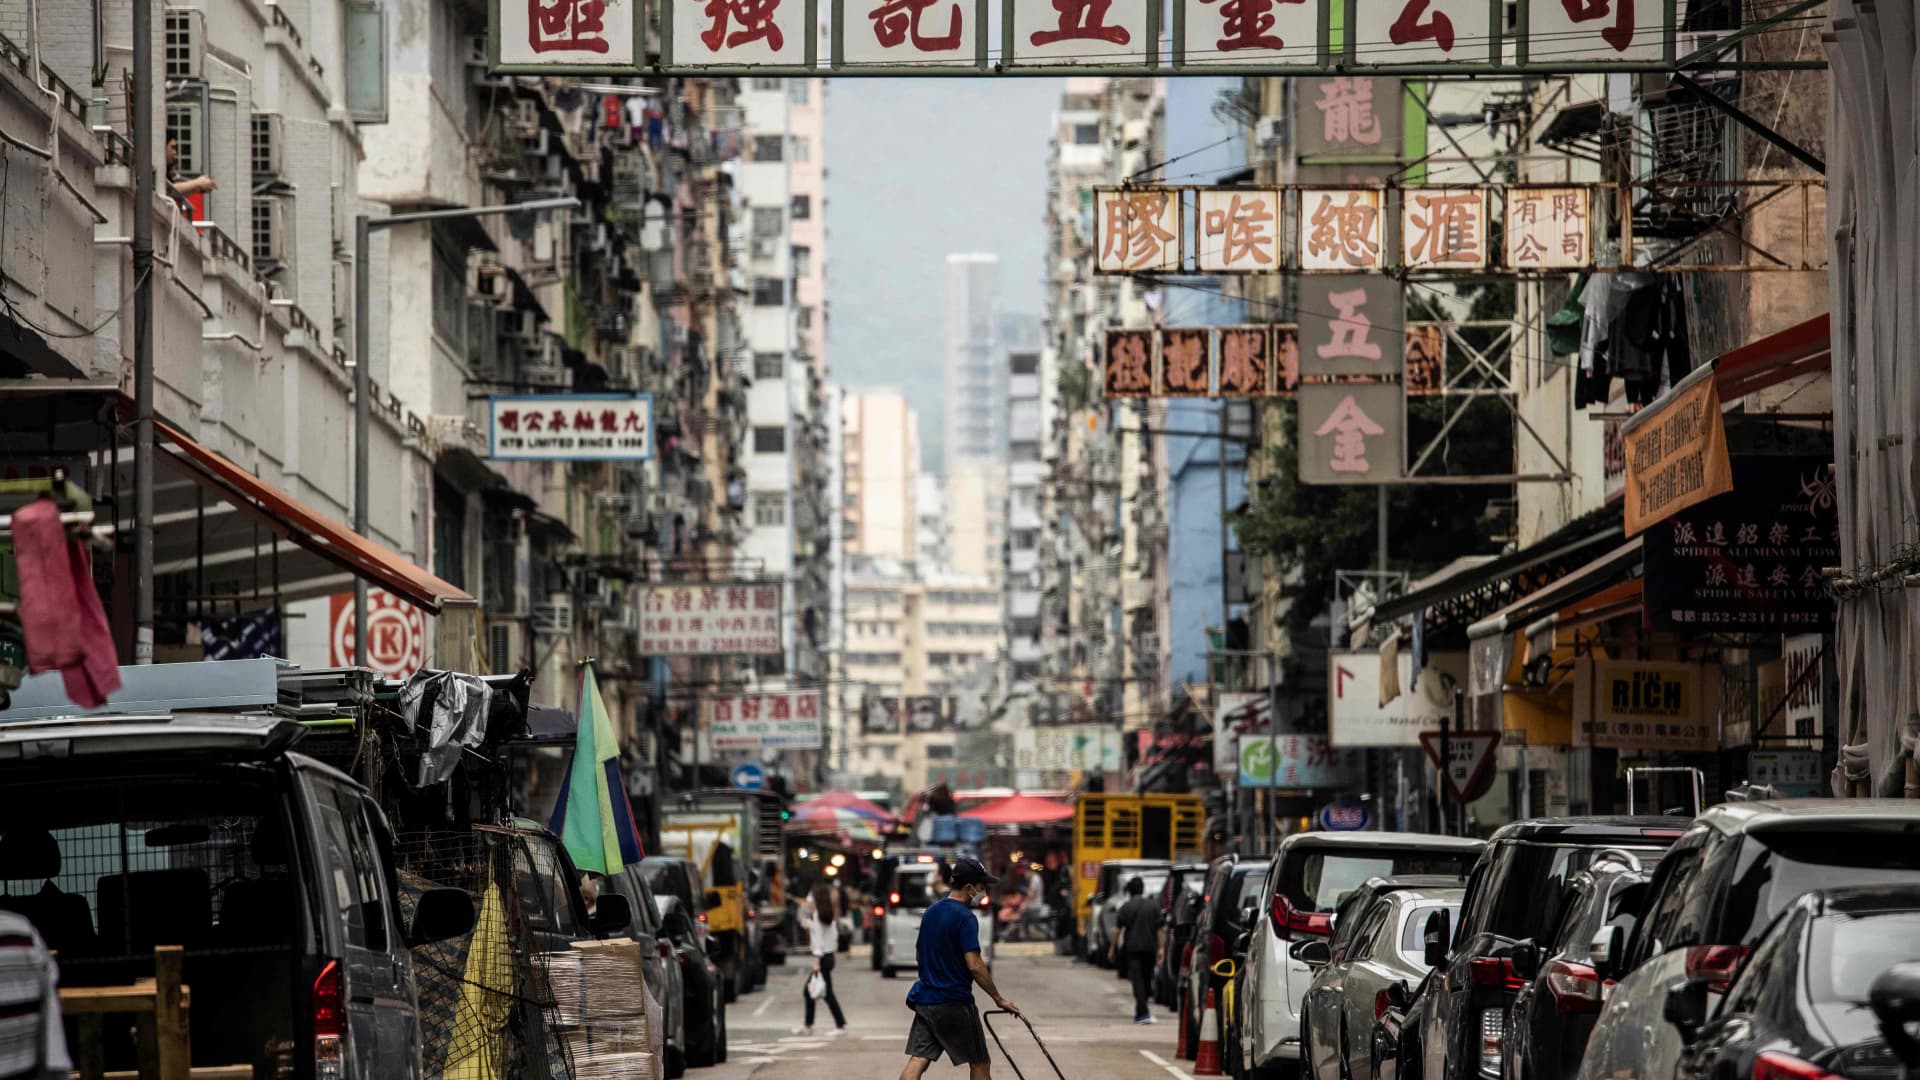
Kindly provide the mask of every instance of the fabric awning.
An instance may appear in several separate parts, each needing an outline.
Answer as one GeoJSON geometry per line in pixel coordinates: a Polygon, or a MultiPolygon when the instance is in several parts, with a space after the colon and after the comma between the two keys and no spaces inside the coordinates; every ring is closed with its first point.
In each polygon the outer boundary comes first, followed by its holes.
{"type": "Polygon", "coordinates": [[[962,811],[960,816],[976,819],[990,825],[1009,825],[1040,824],[1069,820],[1074,816],[1074,808],[1068,804],[1021,794],[1015,794],[962,811]]]}
{"type": "Polygon", "coordinates": [[[1558,610],[1638,572],[1642,557],[1642,542],[1637,538],[1613,548],[1575,571],[1567,574],[1550,584],[1516,600],[1492,615],[1468,627],[1468,638],[1473,639],[1502,635],[1526,626],[1544,613],[1558,610]]]}
{"type": "Polygon", "coordinates": [[[346,526],[319,513],[193,439],[169,423],[155,419],[155,449],[195,481],[286,540],[341,569],[436,615],[446,606],[474,606],[473,596],[412,563],[408,558],[356,533],[346,526]]]}

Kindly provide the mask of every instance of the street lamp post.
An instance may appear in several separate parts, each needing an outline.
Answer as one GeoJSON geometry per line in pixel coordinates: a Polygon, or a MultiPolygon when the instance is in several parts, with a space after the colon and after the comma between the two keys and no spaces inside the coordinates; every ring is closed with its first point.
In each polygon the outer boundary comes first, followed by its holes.
{"type": "MultiPolygon", "coordinates": [[[[374,218],[362,213],[355,220],[354,465],[354,495],[353,528],[360,536],[370,538],[369,523],[371,322],[370,317],[370,243],[372,231],[426,221],[493,216],[534,210],[575,208],[581,205],[578,198],[566,196],[493,206],[413,212],[374,218]]],[[[354,666],[367,667],[368,586],[364,577],[355,578],[354,621],[354,666]]]]}

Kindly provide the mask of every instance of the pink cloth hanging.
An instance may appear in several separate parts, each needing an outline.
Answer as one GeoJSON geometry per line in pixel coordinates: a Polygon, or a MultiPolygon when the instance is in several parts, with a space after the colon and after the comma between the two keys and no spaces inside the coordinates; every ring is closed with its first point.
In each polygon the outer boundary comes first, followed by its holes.
{"type": "Polygon", "coordinates": [[[84,541],[67,535],[58,506],[50,499],[38,498],[12,515],[12,529],[20,587],[20,615],[30,673],[60,670],[68,698],[83,709],[101,706],[121,686],[116,653],[105,612],[92,579],[89,553],[84,541]]]}

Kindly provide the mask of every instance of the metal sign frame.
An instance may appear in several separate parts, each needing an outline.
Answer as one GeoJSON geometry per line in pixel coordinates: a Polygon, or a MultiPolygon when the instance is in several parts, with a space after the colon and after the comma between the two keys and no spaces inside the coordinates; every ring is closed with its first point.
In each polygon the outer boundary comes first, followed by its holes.
{"type": "MultiPolygon", "coordinates": [[[[1046,0],[955,0],[972,11],[973,63],[847,63],[844,56],[848,0],[827,0],[831,28],[824,56],[819,30],[820,0],[803,0],[806,28],[801,64],[694,62],[673,55],[672,30],[677,0],[636,0],[634,64],[502,64],[499,59],[499,5],[521,0],[489,0],[489,71],[501,74],[608,76],[738,74],[809,77],[1013,77],[1070,74],[1116,76],[1161,75],[1227,76],[1246,75],[1374,75],[1411,77],[1609,73],[1668,73],[1687,70],[1826,70],[1826,60],[1723,60],[1745,38],[1806,15],[1820,0],[1801,0],[1758,20],[1719,34],[1714,41],[1681,55],[1678,0],[1659,0],[1662,24],[1648,32],[1659,34],[1660,58],[1619,60],[1590,56],[1541,61],[1530,50],[1531,6],[1559,0],[1519,0],[1516,30],[1505,31],[1502,0],[1488,0],[1490,35],[1484,58],[1457,61],[1367,62],[1368,44],[1357,39],[1359,0],[1312,0],[1317,16],[1317,41],[1297,46],[1311,61],[1290,63],[1267,48],[1246,62],[1198,60],[1188,46],[1186,5],[1200,0],[1177,0],[1172,6],[1169,42],[1160,42],[1161,4],[1146,2],[1146,44],[1137,61],[1124,63],[1022,60],[1015,39],[1015,4],[1046,5],[1046,0]],[[999,4],[998,41],[993,41],[989,4],[999,4]],[[647,32],[657,26],[657,43],[647,32]]],[[[1431,52],[1422,41],[1406,47],[1431,52]]]]}

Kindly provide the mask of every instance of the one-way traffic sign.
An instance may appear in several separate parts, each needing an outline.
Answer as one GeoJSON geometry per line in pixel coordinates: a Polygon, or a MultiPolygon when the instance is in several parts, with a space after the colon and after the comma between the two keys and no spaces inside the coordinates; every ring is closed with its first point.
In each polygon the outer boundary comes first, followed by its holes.
{"type": "Polygon", "coordinates": [[[1465,803],[1483,791],[1482,781],[1490,771],[1501,735],[1497,732],[1476,731],[1452,732],[1446,736],[1448,761],[1443,765],[1441,755],[1442,732],[1437,731],[1422,731],[1420,740],[1427,756],[1445,776],[1448,787],[1456,800],[1465,803]]]}

